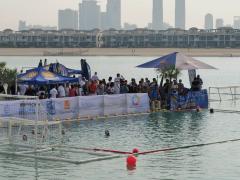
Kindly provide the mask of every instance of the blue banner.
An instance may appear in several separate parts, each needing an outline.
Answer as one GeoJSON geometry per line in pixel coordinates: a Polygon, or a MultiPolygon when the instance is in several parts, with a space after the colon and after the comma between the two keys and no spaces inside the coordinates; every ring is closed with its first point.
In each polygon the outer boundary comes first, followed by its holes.
{"type": "Polygon", "coordinates": [[[190,91],[184,96],[183,96],[176,94],[171,95],[170,102],[170,110],[174,110],[191,109],[201,108],[205,109],[208,108],[208,94],[206,89],[199,91],[190,91]]]}

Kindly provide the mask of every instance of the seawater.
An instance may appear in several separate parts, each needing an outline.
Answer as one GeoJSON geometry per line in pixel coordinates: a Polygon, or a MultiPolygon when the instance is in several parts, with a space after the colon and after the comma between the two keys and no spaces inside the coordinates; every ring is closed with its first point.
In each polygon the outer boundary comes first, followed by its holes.
{"type": "MultiPolygon", "coordinates": [[[[58,180],[78,179],[87,180],[116,179],[120,180],[131,179],[135,180],[182,179],[199,179],[210,180],[214,179],[231,180],[239,179],[240,173],[240,141],[183,149],[139,156],[136,169],[131,171],[127,170],[125,157],[116,159],[97,162],[81,165],[76,165],[58,162],[40,161],[36,161],[32,159],[7,156],[0,155],[0,179],[4,179],[17,180],[21,179],[58,180]]],[[[177,147],[187,145],[198,144],[240,138],[240,114],[232,113],[231,114],[216,112],[211,115],[207,109],[200,112],[166,112],[154,113],[147,115],[123,117],[111,119],[82,121],[79,123],[70,123],[65,125],[66,134],[65,144],[86,147],[92,147],[112,149],[126,151],[130,151],[134,148],[138,148],[141,151],[160,149],[170,147],[177,147]],[[106,138],[103,133],[107,128],[110,132],[110,137],[106,138]]],[[[156,57],[86,57],[93,70],[98,72],[100,78],[106,78],[110,75],[114,77],[116,73],[120,73],[127,79],[134,77],[139,80],[142,76],[151,78],[156,77],[156,73],[151,69],[137,69],[135,66],[156,57]]],[[[197,72],[202,76],[205,87],[214,86],[219,86],[240,85],[240,75],[240,58],[196,58],[217,67],[217,70],[201,70],[197,72]]],[[[17,68],[36,66],[40,58],[44,59],[45,57],[0,57],[0,61],[7,62],[8,67],[17,68]]],[[[54,62],[57,60],[62,63],[71,68],[80,68],[80,57],[47,57],[48,60],[54,62]]],[[[233,102],[225,102],[219,102],[211,103],[210,106],[216,108],[239,109],[239,101],[233,102]]],[[[188,84],[187,72],[182,72],[181,77],[186,84],[188,84]]],[[[84,158],[81,154],[71,154],[79,159],[84,158]]]]}
{"type": "MultiPolygon", "coordinates": [[[[153,69],[148,69],[136,68],[136,66],[143,63],[154,59],[158,57],[140,57],[132,56],[128,57],[124,56],[118,56],[82,57],[60,57],[56,57],[52,56],[48,57],[16,56],[0,56],[0,62],[6,62],[8,67],[17,68],[19,72],[21,69],[25,70],[37,66],[40,59],[47,59],[49,63],[53,62],[57,62],[61,63],[70,68],[79,69],[81,68],[80,63],[80,58],[85,58],[90,65],[92,70],[92,74],[97,71],[99,78],[104,78],[106,79],[110,76],[115,77],[117,73],[121,73],[129,82],[133,77],[138,81],[142,78],[149,77],[150,80],[157,77],[157,72],[153,69]]],[[[217,68],[217,70],[199,70],[197,71],[201,76],[204,82],[204,87],[215,86],[219,86],[240,85],[240,72],[239,68],[240,62],[240,57],[204,57],[199,57],[195,59],[197,59],[209,64],[217,68]]],[[[182,71],[179,78],[182,78],[186,86],[189,86],[188,76],[186,71],[182,71]]]]}

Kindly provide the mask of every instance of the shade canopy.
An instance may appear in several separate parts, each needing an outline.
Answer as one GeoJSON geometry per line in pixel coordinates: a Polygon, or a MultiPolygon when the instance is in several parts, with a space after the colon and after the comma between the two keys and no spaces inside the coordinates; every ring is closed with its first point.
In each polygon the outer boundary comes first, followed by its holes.
{"type": "Polygon", "coordinates": [[[38,67],[31,70],[29,70],[25,73],[18,75],[17,79],[19,83],[32,84],[40,84],[38,85],[51,84],[63,83],[72,82],[78,82],[78,78],[75,78],[58,75],[54,73],[49,71],[42,67],[38,67]]]}
{"type": "Polygon", "coordinates": [[[82,73],[81,70],[72,69],[68,68],[62,64],[61,64],[57,62],[58,63],[52,63],[48,65],[44,66],[45,69],[59,75],[66,76],[68,76],[76,74],[80,74],[82,73]]]}
{"type": "Polygon", "coordinates": [[[183,70],[203,69],[216,69],[216,68],[212,66],[197,60],[191,57],[189,57],[183,54],[178,52],[174,52],[174,53],[169,54],[153,60],[137,66],[137,67],[142,68],[158,68],[162,69],[171,66],[175,67],[176,69],[183,70]]]}

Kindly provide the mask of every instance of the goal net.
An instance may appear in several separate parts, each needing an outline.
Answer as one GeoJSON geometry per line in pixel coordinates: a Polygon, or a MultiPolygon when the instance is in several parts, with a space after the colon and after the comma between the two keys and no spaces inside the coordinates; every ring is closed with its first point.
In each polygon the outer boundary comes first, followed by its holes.
{"type": "Polygon", "coordinates": [[[37,97],[19,96],[0,94],[0,155],[23,157],[52,161],[56,162],[57,161],[78,164],[83,164],[98,161],[106,160],[120,157],[119,155],[115,155],[104,152],[95,152],[95,149],[91,149],[72,146],[64,145],[63,140],[66,133],[62,125],[62,121],[54,121],[42,106],[38,98],[37,97]]]}
{"type": "Polygon", "coordinates": [[[40,102],[37,97],[33,96],[20,96],[0,94],[0,147],[4,149],[6,147],[13,147],[9,150],[18,151],[25,150],[27,149],[38,150],[42,148],[50,147],[61,144],[64,132],[61,121],[48,121],[47,114],[43,109],[40,102]]]}
{"type": "Polygon", "coordinates": [[[235,101],[240,99],[240,86],[227,86],[225,87],[209,87],[209,97],[210,101],[235,101]]]}

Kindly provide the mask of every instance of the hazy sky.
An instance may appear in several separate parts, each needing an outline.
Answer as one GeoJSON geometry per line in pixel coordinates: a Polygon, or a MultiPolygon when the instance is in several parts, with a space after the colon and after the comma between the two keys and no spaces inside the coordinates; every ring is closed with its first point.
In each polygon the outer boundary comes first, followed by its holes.
{"type": "MultiPolygon", "coordinates": [[[[57,26],[57,13],[58,9],[63,9],[67,8],[78,9],[78,4],[82,0],[0,0],[0,30],[4,29],[9,28],[17,30],[19,20],[26,20],[27,24],[35,24],[57,26]]],[[[214,19],[219,18],[224,18],[224,24],[233,24],[233,16],[240,15],[240,0],[186,0],[186,22],[187,28],[195,26],[196,27],[203,28],[204,20],[204,15],[207,13],[213,13],[214,19]]],[[[125,22],[138,24],[138,27],[145,27],[147,23],[151,22],[152,12],[152,0],[122,0],[122,24],[125,22]]],[[[174,24],[174,0],[164,0],[164,21],[172,25],[174,24]]],[[[97,0],[101,6],[102,10],[105,10],[106,0],[97,0]]]]}

